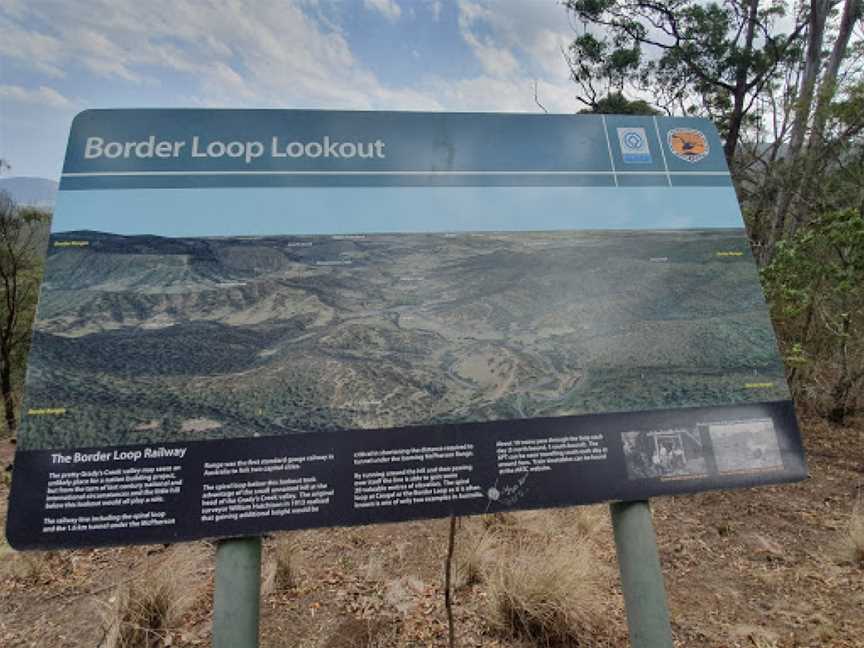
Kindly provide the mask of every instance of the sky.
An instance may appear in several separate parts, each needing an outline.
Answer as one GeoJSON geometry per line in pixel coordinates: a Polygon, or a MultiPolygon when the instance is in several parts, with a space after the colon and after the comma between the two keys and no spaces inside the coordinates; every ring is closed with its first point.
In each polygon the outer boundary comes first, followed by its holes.
{"type": "Polygon", "coordinates": [[[4,0],[0,6],[0,156],[13,166],[6,175],[59,177],[70,122],[76,113],[86,108],[157,107],[240,107],[540,112],[534,93],[549,112],[574,112],[580,108],[561,51],[575,36],[565,11],[556,0],[226,0],[183,2],[177,0],[4,0]]]}

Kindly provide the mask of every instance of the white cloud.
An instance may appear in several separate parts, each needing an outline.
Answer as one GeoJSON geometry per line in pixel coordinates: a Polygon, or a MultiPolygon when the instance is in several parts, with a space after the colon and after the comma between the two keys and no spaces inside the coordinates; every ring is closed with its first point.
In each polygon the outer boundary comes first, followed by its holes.
{"type": "Polygon", "coordinates": [[[61,77],[65,74],[62,69],[62,55],[63,45],[60,40],[52,36],[33,31],[23,31],[15,23],[0,16],[0,56],[4,57],[23,65],[35,68],[37,71],[52,77],[61,77]]]}
{"type": "MultiPolygon", "coordinates": [[[[459,111],[493,111],[537,113],[543,111],[534,100],[534,80],[526,78],[516,79],[505,79],[483,76],[457,81],[439,79],[430,81],[426,89],[437,98],[444,110],[459,111]]],[[[574,105],[572,87],[566,83],[557,84],[538,82],[538,98],[548,112],[573,112],[574,105]]]]}
{"type": "Polygon", "coordinates": [[[88,106],[188,105],[210,107],[249,107],[540,112],[533,95],[536,82],[541,103],[551,112],[570,112],[578,108],[567,70],[557,50],[571,35],[564,10],[553,0],[464,1],[460,5],[457,25],[439,0],[427,0],[417,17],[436,29],[457,29],[480,64],[480,74],[465,73],[469,66],[456,66],[444,76],[434,76],[422,63],[424,56],[435,56],[434,48],[424,44],[419,58],[407,49],[417,73],[409,81],[387,82],[360,59],[343,24],[347,16],[344,4],[314,0],[215,0],[205,3],[188,3],[171,0],[89,0],[87,12],[75,4],[43,0],[6,0],[0,10],[0,60],[3,68],[23,72],[34,80],[29,84],[8,78],[0,93],[3,131],[7,146],[19,132],[17,159],[34,166],[33,172],[59,161],[58,147],[72,114],[85,101],[62,96],[82,80],[92,96],[88,106]]]}
{"type": "Polygon", "coordinates": [[[492,76],[507,77],[517,74],[521,69],[518,61],[510,49],[498,46],[491,35],[479,35],[473,30],[477,23],[487,21],[492,12],[484,7],[471,2],[460,2],[459,26],[460,32],[464,40],[471,48],[486,73],[492,76]]]}
{"type": "Polygon", "coordinates": [[[74,102],[61,94],[53,88],[43,85],[36,88],[27,88],[16,85],[0,85],[0,98],[4,101],[15,102],[45,106],[49,106],[55,108],[69,108],[74,106],[74,102]]]}
{"type": "Polygon", "coordinates": [[[94,0],[86,13],[74,5],[35,2],[26,5],[26,15],[0,21],[0,54],[15,60],[17,65],[57,76],[75,73],[76,66],[108,80],[158,84],[166,71],[188,75],[190,80],[188,100],[225,105],[325,105],[343,107],[370,107],[370,98],[399,92],[386,88],[355,58],[344,35],[321,20],[306,14],[300,6],[264,1],[251,6],[243,2],[197,4],[177,3],[170,0],[154,0],[144,3],[133,0],[94,0]]]}
{"type": "Polygon", "coordinates": [[[431,0],[428,2],[428,6],[432,14],[433,20],[437,22],[440,20],[440,17],[443,6],[441,0],[431,0]]]}
{"type": "MultiPolygon", "coordinates": [[[[532,82],[537,78],[548,94],[559,95],[568,86],[567,71],[558,51],[569,29],[563,9],[553,1],[543,2],[464,0],[459,4],[459,31],[482,66],[483,75],[473,78],[429,79],[421,72],[410,86],[386,84],[357,58],[339,24],[340,6],[305,1],[291,5],[273,0],[259,2],[179,3],[169,0],[92,0],[87,13],[72,4],[36,1],[23,3],[12,0],[5,18],[0,16],[0,53],[20,65],[52,76],[75,75],[76,66],[102,78],[155,86],[163,82],[166,72],[188,78],[188,91],[174,102],[200,105],[356,108],[465,109],[492,108],[497,95],[483,96],[487,92],[501,92],[501,109],[515,104],[529,110],[533,105],[532,82]]],[[[365,0],[374,9],[393,17],[402,11],[393,0],[365,0]]],[[[433,13],[441,10],[437,0],[428,5],[433,13]]]]}
{"type": "Polygon", "coordinates": [[[554,79],[566,78],[569,73],[561,51],[571,42],[574,36],[563,7],[553,0],[526,2],[522,0],[459,0],[459,27],[464,40],[469,44],[486,72],[491,75],[505,77],[517,74],[554,79]]]}
{"type": "Polygon", "coordinates": [[[491,22],[493,14],[492,10],[481,4],[474,2],[463,0],[459,4],[459,14],[458,23],[461,36],[471,48],[487,75],[499,77],[509,77],[519,72],[519,64],[516,58],[510,50],[496,45],[495,40],[491,35],[482,35],[477,33],[476,28],[482,24],[487,24],[491,22]]]}
{"type": "Polygon", "coordinates": [[[368,10],[376,11],[383,15],[388,20],[395,23],[401,15],[401,9],[398,3],[394,0],[364,0],[364,7],[368,10]]]}

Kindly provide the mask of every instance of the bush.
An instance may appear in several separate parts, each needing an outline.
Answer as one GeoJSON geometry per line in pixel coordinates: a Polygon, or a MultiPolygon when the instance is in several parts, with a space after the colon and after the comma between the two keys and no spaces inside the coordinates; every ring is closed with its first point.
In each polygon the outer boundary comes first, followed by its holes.
{"type": "Polygon", "coordinates": [[[763,279],[789,372],[791,385],[796,394],[814,406],[818,413],[837,423],[841,423],[860,408],[864,384],[864,289],[864,218],[860,211],[851,209],[824,214],[791,239],[780,244],[773,260],[763,271],[763,279]]]}

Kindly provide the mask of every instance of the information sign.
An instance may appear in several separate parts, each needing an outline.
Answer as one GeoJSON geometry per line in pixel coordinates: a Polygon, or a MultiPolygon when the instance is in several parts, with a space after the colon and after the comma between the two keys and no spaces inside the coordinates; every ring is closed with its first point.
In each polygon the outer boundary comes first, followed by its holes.
{"type": "Polygon", "coordinates": [[[79,114],[72,128],[52,230],[30,359],[8,520],[8,539],[17,548],[74,547],[252,535],[274,530],[371,523],[617,500],[794,481],[807,474],[794,409],[718,135],[710,122],[690,118],[264,110],[95,110],[79,114]]]}

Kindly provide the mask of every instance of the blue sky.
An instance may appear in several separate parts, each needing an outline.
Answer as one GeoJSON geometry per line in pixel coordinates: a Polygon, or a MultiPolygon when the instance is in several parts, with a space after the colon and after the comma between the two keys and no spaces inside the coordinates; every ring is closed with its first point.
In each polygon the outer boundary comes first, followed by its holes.
{"type": "Polygon", "coordinates": [[[70,120],[80,109],[98,107],[306,107],[360,109],[540,111],[533,98],[535,81],[540,99],[549,112],[573,112],[579,108],[561,52],[575,35],[564,10],[556,0],[331,0],[182,2],[178,0],[89,0],[75,3],[56,0],[4,0],[0,8],[0,156],[12,163],[11,175],[59,176],[70,120]]]}
{"type": "Polygon", "coordinates": [[[59,232],[86,229],[123,234],[150,234],[172,236],[323,234],[370,232],[427,232],[509,230],[737,228],[743,225],[733,187],[545,187],[292,188],[289,196],[280,188],[100,190],[60,191],[52,231],[59,232]]]}

